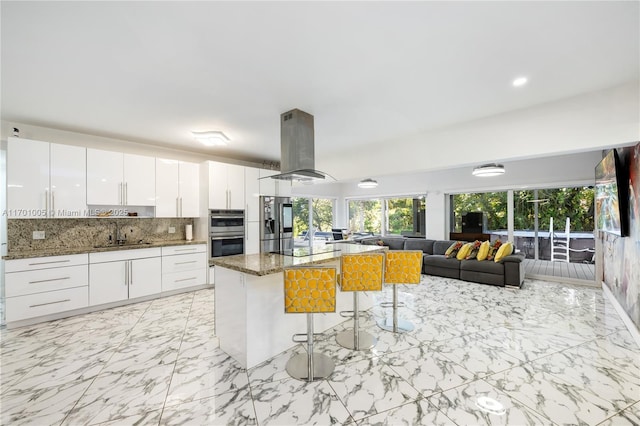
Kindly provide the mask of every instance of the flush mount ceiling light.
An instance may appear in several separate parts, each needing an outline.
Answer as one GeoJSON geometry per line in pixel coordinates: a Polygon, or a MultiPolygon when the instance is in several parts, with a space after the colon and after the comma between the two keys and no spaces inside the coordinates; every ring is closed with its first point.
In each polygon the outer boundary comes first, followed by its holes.
{"type": "Polygon", "coordinates": [[[360,188],[367,189],[376,188],[378,185],[377,181],[376,181],[372,179],[369,178],[361,180],[358,184],[359,189],[360,188]]]}
{"type": "Polygon", "coordinates": [[[514,79],[512,83],[513,86],[516,87],[520,87],[525,85],[528,81],[527,77],[519,77],[515,79],[514,79]]]}
{"type": "Polygon", "coordinates": [[[193,137],[201,143],[206,146],[225,146],[230,140],[223,132],[219,131],[206,131],[204,132],[192,132],[193,137]]]}
{"type": "Polygon", "coordinates": [[[485,177],[494,176],[500,175],[505,173],[504,165],[492,163],[494,164],[487,164],[477,167],[473,169],[472,174],[475,176],[485,177]]]}

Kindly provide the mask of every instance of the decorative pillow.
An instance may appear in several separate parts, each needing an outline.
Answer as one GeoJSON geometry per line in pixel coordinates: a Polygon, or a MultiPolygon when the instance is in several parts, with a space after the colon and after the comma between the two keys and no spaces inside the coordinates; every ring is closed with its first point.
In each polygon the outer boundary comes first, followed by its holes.
{"type": "Polygon", "coordinates": [[[498,250],[502,244],[501,240],[497,239],[493,244],[491,244],[487,258],[487,260],[493,260],[498,250]]]}
{"type": "Polygon", "coordinates": [[[473,244],[470,252],[465,258],[467,260],[475,259],[476,258],[482,243],[480,241],[476,240],[473,244]]]}
{"type": "Polygon", "coordinates": [[[513,246],[511,242],[506,242],[508,243],[503,244],[498,250],[495,256],[495,262],[499,263],[507,256],[508,256],[513,253],[513,246]]]}
{"type": "Polygon", "coordinates": [[[466,258],[468,256],[472,249],[474,243],[466,243],[461,247],[456,256],[457,260],[462,260],[466,258]]]}
{"type": "Polygon", "coordinates": [[[481,261],[486,260],[490,249],[490,241],[486,241],[482,243],[478,251],[477,258],[478,261],[481,261]]]}
{"type": "Polygon", "coordinates": [[[379,240],[375,243],[379,246],[384,246],[384,242],[381,240],[379,240]]]}
{"type": "Polygon", "coordinates": [[[445,257],[447,258],[451,258],[456,257],[458,251],[462,248],[463,244],[462,242],[456,241],[445,251],[445,257]]]}

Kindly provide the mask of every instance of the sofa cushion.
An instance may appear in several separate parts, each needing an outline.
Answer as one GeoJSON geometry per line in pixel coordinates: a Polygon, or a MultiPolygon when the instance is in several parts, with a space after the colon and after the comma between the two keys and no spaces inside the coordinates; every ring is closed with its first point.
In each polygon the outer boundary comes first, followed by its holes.
{"type": "Polygon", "coordinates": [[[405,241],[407,239],[400,237],[382,237],[381,240],[383,241],[384,245],[389,247],[390,250],[402,250],[404,249],[405,241]]]}
{"type": "Polygon", "coordinates": [[[473,248],[473,243],[466,243],[461,247],[456,256],[457,260],[464,260],[471,252],[473,248]]]}
{"type": "Polygon", "coordinates": [[[404,243],[404,250],[421,250],[425,254],[432,255],[433,253],[434,240],[423,239],[419,238],[407,238],[404,243]]]}
{"type": "Polygon", "coordinates": [[[453,269],[459,269],[460,265],[460,261],[455,258],[447,258],[443,255],[432,255],[424,257],[424,261],[425,271],[429,273],[427,269],[430,266],[442,268],[453,269]]]}
{"type": "Polygon", "coordinates": [[[460,262],[460,269],[462,270],[476,272],[488,273],[500,275],[504,275],[504,267],[502,264],[494,262],[485,262],[474,260],[464,260],[460,262]]]}
{"type": "Polygon", "coordinates": [[[439,240],[434,242],[433,249],[433,255],[444,255],[446,251],[455,241],[449,240],[439,240]]]}

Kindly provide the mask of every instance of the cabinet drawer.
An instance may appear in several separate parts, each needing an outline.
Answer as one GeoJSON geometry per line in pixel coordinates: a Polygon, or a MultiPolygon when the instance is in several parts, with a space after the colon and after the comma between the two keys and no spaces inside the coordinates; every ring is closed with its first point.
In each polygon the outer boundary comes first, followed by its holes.
{"type": "Polygon", "coordinates": [[[206,244],[197,244],[195,245],[190,245],[172,246],[162,247],[162,256],[175,255],[194,253],[207,253],[207,248],[206,244]]]}
{"type": "Polygon", "coordinates": [[[77,266],[46,269],[22,272],[7,273],[5,276],[5,287],[6,297],[12,297],[45,292],[88,285],[88,265],[81,265],[77,266]]]}
{"type": "Polygon", "coordinates": [[[62,267],[80,265],[86,265],[88,262],[88,254],[78,254],[76,255],[56,256],[21,259],[9,260],[5,261],[5,272],[12,272],[38,270],[41,269],[62,267]]]}
{"type": "Polygon", "coordinates": [[[82,308],[88,306],[88,286],[81,287],[14,297],[8,297],[6,300],[6,321],[11,322],[82,308]]]}
{"type": "Polygon", "coordinates": [[[193,254],[187,254],[171,256],[162,256],[162,270],[163,274],[168,273],[172,273],[182,271],[205,270],[207,263],[206,253],[197,253],[193,254]]]}
{"type": "Polygon", "coordinates": [[[206,268],[200,268],[199,270],[178,272],[163,274],[162,277],[162,291],[167,291],[199,285],[206,284],[206,268]]]}
{"type": "Polygon", "coordinates": [[[125,249],[109,252],[89,253],[89,259],[90,263],[98,263],[137,259],[141,258],[160,257],[161,253],[160,248],[141,248],[137,249],[125,249]]]}

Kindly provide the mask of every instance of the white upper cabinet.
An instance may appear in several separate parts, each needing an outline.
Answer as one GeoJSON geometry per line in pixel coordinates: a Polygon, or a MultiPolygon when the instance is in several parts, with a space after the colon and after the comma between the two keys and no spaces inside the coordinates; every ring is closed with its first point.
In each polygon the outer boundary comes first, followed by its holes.
{"type": "Polygon", "coordinates": [[[8,217],[13,218],[79,217],[84,215],[86,208],[84,175],[86,170],[85,148],[10,137],[8,141],[7,170],[7,197],[8,217]]]}
{"type": "Polygon", "coordinates": [[[248,222],[259,221],[259,213],[258,209],[260,192],[259,187],[260,186],[259,179],[259,169],[250,167],[245,167],[245,220],[248,222]]]}
{"type": "Polygon", "coordinates": [[[190,217],[194,218],[199,216],[199,183],[200,173],[199,164],[196,163],[180,162],[179,167],[179,185],[180,209],[181,217],[190,217]]]}
{"type": "Polygon", "coordinates": [[[176,161],[177,160],[156,159],[156,217],[198,217],[199,213],[199,164],[176,161]]]}
{"type": "Polygon", "coordinates": [[[155,158],[149,157],[88,148],[87,153],[87,205],[116,205],[155,206],[155,158]]]}
{"type": "Polygon", "coordinates": [[[124,205],[139,206],[151,206],[155,205],[155,158],[145,156],[129,154],[123,154],[123,161],[124,166],[123,171],[124,195],[124,205]]]}
{"type": "Polygon", "coordinates": [[[232,209],[245,210],[244,180],[244,166],[215,162],[209,162],[209,209],[232,209]]]}

